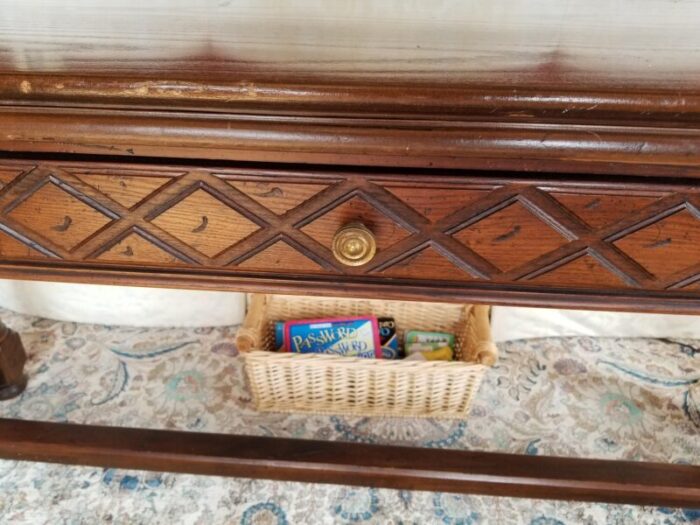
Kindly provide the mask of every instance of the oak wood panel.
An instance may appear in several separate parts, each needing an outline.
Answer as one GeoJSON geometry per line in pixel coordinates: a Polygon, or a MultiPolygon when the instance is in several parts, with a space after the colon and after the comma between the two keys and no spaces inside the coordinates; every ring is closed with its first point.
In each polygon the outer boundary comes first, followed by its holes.
{"type": "Polygon", "coordinates": [[[700,280],[699,280],[689,284],[683,288],[684,290],[693,291],[700,291],[700,280]]]}
{"type": "MultiPolygon", "coordinates": [[[[675,297],[688,308],[694,308],[696,290],[689,286],[700,277],[700,255],[694,235],[700,224],[696,210],[700,189],[691,180],[672,183],[643,179],[620,181],[563,178],[521,179],[507,173],[496,177],[478,173],[373,173],[366,171],[325,171],[319,168],[215,167],[40,160],[33,169],[23,171],[0,196],[0,266],[14,274],[22,267],[39,278],[52,272],[69,276],[71,265],[101,272],[104,277],[122,269],[140,273],[137,282],[183,270],[193,273],[177,281],[217,278],[224,288],[248,278],[251,288],[288,278],[285,287],[331,289],[333,284],[355,290],[381,289],[411,298],[419,288],[449,298],[482,297],[529,302],[540,293],[566,303],[561,294],[571,292],[574,302],[603,305],[614,295],[630,302],[649,295],[649,305],[659,305],[659,297],[675,297]],[[376,234],[379,249],[375,259],[361,267],[345,267],[333,258],[330,247],[333,235],[341,226],[353,221],[363,222],[376,234]],[[669,230],[661,243],[650,247],[652,233],[669,230]]],[[[6,160],[0,166],[12,170],[17,161],[6,160]]]]}
{"type": "Polygon", "coordinates": [[[255,200],[278,215],[282,215],[301,204],[329,186],[322,184],[313,184],[297,182],[292,183],[261,181],[228,181],[232,186],[255,200]]]}
{"type": "Polygon", "coordinates": [[[71,249],[103,227],[111,222],[111,218],[65,191],[52,181],[48,181],[19,203],[10,205],[10,209],[7,216],[30,228],[42,237],[67,250],[71,249]]]}
{"type": "Polygon", "coordinates": [[[566,244],[567,238],[537,217],[520,203],[515,202],[470,225],[454,234],[456,239],[475,251],[504,272],[520,266],[546,253],[554,250],[566,244]]]}
{"type": "Polygon", "coordinates": [[[186,264],[186,262],[180,259],[172,253],[165,250],[155,244],[141,233],[130,231],[124,237],[117,240],[96,256],[96,260],[107,262],[132,264],[147,263],[166,266],[186,264]]]}
{"type": "Polygon", "coordinates": [[[589,194],[553,193],[552,196],[578,217],[593,228],[601,228],[613,223],[658,200],[661,195],[651,196],[645,196],[639,195],[635,196],[618,194],[614,195],[597,194],[593,193],[589,194]]]}
{"type": "Polygon", "coordinates": [[[95,173],[85,174],[86,175],[75,174],[86,183],[92,185],[96,190],[127,208],[132,208],[171,180],[171,178],[154,176],[148,177],[141,176],[109,175],[102,175],[95,173]]]}
{"type": "Polygon", "coordinates": [[[459,187],[424,187],[417,191],[413,186],[395,186],[387,185],[386,189],[432,222],[435,222],[459,210],[471,202],[485,195],[488,190],[482,190],[472,189],[466,190],[459,187]]]}
{"type": "Polygon", "coordinates": [[[653,274],[660,278],[667,277],[696,264],[700,259],[700,213],[683,209],[671,215],[660,219],[616,241],[615,245],[653,274]]]}
{"type": "Polygon", "coordinates": [[[20,259],[43,258],[45,255],[35,250],[30,246],[5,233],[0,228],[0,256],[4,259],[11,259],[15,258],[20,259]]]}
{"type": "Polygon", "coordinates": [[[19,168],[7,167],[0,170],[0,190],[7,186],[21,174],[23,170],[19,168]]]}
{"type": "Polygon", "coordinates": [[[619,288],[629,286],[622,277],[613,272],[615,271],[603,264],[591,254],[584,254],[570,262],[566,262],[561,266],[533,278],[532,282],[542,284],[562,285],[564,283],[575,286],[580,286],[592,288],[600,287],[611,288],[619,288]]]}
{"type": "Polygon", "coordinates": [[[247,218],[232,207],[203,189],[198,189],[184,197],[151,220],[155,225],[173,235],[196,250],[210,257],[214,256],[258,230],[260,226],[247,218]]]}
{"type": "Polygon", "coordinates": [[[242,261],[237,263],[237,267],[243,270],[255,270],[279,272],[298,272],[305,273],[317,271],[323,273],[324,268],[298,250],[292,247],[289,243],[282,240],[278,240],[271,245],[265,247],[242,261]]]}
{"type": "Polygon", "coordinates": [[[409,278],[422,275],[429,275],[436,279],[441,279],[449,281],[460,280],[473,280],[477,278],[473,276],[467,270],[458,266],[458,262],[449,260],[445,255],[440,253],[433,246],[428,246],[398,262],[390,266],[388,269],[381,271],[381,275],[389,277],[400,277],[409,278]]]}
{"type": "Polygon", "coordinates": [[[695,507],[700,501],[700,467],[689,465],[596,460],[452,450],[422,449],[393,446],[218,434],[95,426],[0,419],[0,455],[4,458],[109,467],[284,480],[374,486],[400,489],[474,493],[504,496],[695,507]]]}

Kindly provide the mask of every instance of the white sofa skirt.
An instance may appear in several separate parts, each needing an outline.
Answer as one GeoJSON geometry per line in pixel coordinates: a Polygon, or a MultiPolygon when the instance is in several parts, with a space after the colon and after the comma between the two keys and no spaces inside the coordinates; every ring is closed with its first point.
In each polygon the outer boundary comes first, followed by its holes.
{"type": "Polygon", "coordinates": [[[690,339],[700,339],[700,316],[655,314],[646,314],[537,308],[493,307],[492,312],[492,324],[493,336],[496,342],[510,340],[547,337],[584,336],[611,337],[685,338],[690,339]]]}
{"type": "MultiPolygon", "coordinates": [[[[240,293],[181,290],[112,286],[0,280],[0,306],[22,313],[54,319],[98,324],[165,327],[170,326],[213,326],[241,324],[245,314],[246,296],[240,293]]],[[[647,337],[700,338],[700,316],[641,314],[531,308],[494,307],[492,317],[494,340],[499,341],[539,337],[584,335],[606,337],[647,337]]]]}
{"type": "Polygon", "coordinates": [[[60,320],[100,324],[163,327],[188,327],[234,325],[242,322],[245,314],[246,296],[240,293],[180,290],[132,287],[0,280],[0,306],[22,313],[60,320]]]}

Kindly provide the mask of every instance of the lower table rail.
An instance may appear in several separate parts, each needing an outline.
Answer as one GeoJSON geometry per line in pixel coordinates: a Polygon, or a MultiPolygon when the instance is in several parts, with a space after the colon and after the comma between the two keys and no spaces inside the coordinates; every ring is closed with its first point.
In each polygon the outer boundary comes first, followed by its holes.
{"type": "Polygon", "coordinates": [[[455,450],[446,450],[293,439],[41,422],[0,418],[0,458],[132,469],[307,482],[329,483],[402,489],[481,494],[499,496],[691,507],[700,506],[700,466],[523,455],[455,450]]]}

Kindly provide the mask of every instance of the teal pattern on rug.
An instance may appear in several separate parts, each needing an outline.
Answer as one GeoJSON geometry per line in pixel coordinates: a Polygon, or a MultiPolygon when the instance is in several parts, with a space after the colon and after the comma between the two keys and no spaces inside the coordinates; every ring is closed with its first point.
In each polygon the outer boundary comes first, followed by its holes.
{"type": "MultiPolygon", "coordinates": [[[[574,337],[515,341],[500,345],[501,359],[486,377],[468,419],[457,421],[257,413],[253,408],[233,339],[236,327],[185,329],[151,329],[69,323],[29,317],[0,310],[3,320],[22,334],[29,353],[29,386],[21,398],[0,404],[2,417],[258,435],[550,455],[673,462],[697,464],[700,455],[700,341],[574,337]]],[[[0,524],[243,524],[247,525],[316,524],[516,524],[535,525],[632,524],[636,525],[700,523],[700,510],[515,499],[159,473],[0,461],[0,524]]]]}

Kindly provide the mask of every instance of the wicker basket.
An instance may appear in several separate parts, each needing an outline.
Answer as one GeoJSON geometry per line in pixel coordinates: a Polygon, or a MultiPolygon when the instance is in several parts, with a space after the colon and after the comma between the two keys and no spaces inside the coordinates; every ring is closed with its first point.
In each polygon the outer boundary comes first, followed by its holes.
{"type": "Polygon", "coordinates": [[[489,307],[452,304],[254,294],[243,326],[239,329],[236,340],[239,350],[244,353],[246,372],[257,409],[263,411],[350,414],[366,416],[391,416],[464,418],[485,372],[496,360],[497,350],[490,337],[489,307]],[[317,354],[303,354],[274,352],[274,321],[369,314],[394,317],[399,328],[399,338],[404,337],[401,328],[455,333],[457,361],[417,361],[370,359],[317,354]]]}

